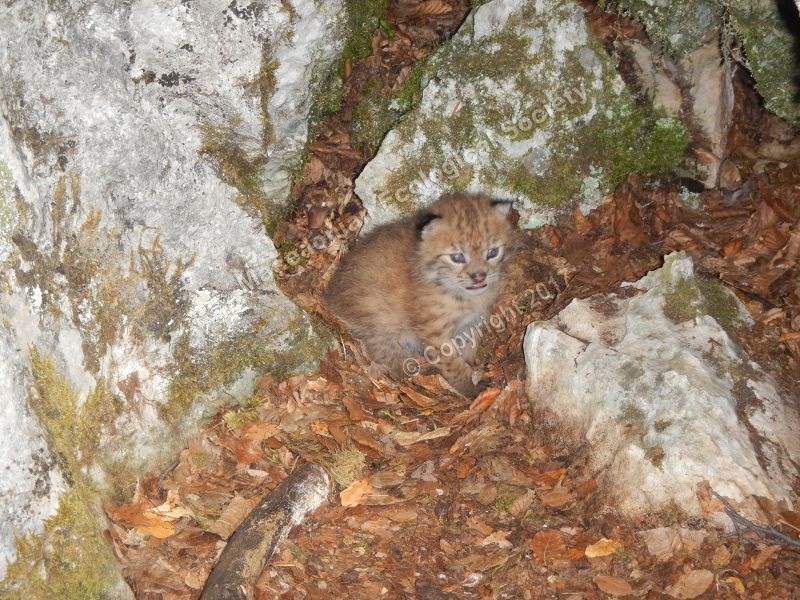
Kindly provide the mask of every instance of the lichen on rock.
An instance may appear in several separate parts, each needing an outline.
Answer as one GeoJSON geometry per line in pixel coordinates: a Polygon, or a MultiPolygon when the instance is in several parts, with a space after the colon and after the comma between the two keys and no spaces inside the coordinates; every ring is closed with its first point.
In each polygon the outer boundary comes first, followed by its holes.
{"type": "Polygon", "coordinates": [[[569,0],[547,3],[522,0],[499,0],[477,7],[456,35],[431,56],[420,104],[386,135],[378,155],[365,168],[356,183],[356,191],[369,210],[370,223],[380,223],[452,191],[480,192],[517,200],[525,225],[532,226],[541,221],[551,208],[572,200],[589,206],[631,171],[660,174],[671,169],[682,158],[689,133],[678,119],[636,104],[598,42],[587,31],[579,5],[569,0]]]}
{"type": "Polygon", "coordinates": [[[10,257],[13,251],[13,245],[11,239],[11,235],[17,224],[18,218],[15,194],[15,188],[11,174],[7,166],[0,160],[0,264],[10,257]]]}
{"type": "Polygon", "coordinates": [[[686,56],[704,44],[714,32],[722,33],[724,46],[741,46],[741,51],[734,49],[735,56],[743,62],[755,79],[757,89],[764,99],[765,106],[779,116],[795,124],[800,124],[800,104],[798,100],[796,46],[796,30],[800,16],[788,3],[769,0],[694,0],[678,3],[661,0],[622,0],[619,4],[623,10],[645,25],[650,37],[661,44],[676,60],[686,56]]]}
{"type": "Polygon", "coordinates": [[[667,257],[664,266],[631,285],[647,292],[628,298],[605,295],[574,301],[552,320],[529,325],[524,344],[528,374],[528,393],[545,416],[545,421],[565,446],[589,445],[591,470],[600,475],[608,499],[625,515],[638,516],[676,508],[688,517],[702,517],[721,527],[731,526],[722,512],[709,511],[698,499],[696,486],[703,482],[728,499],[742,514],[757,520],[763,518],[757,497],[791,502],[800,449],[800,415],[788,399],[781,397],[772,379],[746,355],[721,325],[732,326],[750,319],[734,295],[717,283],[699,279],[693,273],[692,261],[681,252],[667,257]]]}

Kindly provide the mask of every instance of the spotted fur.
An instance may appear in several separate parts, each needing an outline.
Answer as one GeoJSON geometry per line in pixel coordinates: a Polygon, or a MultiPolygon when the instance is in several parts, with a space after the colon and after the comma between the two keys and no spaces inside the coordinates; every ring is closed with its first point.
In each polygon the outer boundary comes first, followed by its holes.
{"type": "Polygon", "coordinates": [[[474,392],[472,365],[477,345],[470,343],[449,357],[438,351],[446,344],[467,333],[470,340],[475,339],[475,326],[490,310],[499,293],[504,261],[508,255],[512,232],[508,216],[511,203],[494,201],[482,196],[455,195],[443,198],[415,216],[379,227],[353,246],[334,275],[324,297],[325,303],[362,343],[368,357],[397,375],[403,375],[411,361],[425,353],[455,388],[468,395],[474,392]]]}

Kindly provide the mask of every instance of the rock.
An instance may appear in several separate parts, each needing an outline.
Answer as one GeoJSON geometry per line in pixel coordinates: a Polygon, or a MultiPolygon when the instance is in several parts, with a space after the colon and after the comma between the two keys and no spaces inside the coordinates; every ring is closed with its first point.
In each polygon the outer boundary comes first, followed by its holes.
{"type": "Polygon", "coordinates": [[[675,65],[663,57],[656,57],[651,48],[635,38],[619,42],[627,46],[634,60],[638,80],[645,95],[652,99],[654,107],[664,110],[666,113],[676,116],[680,114],[683,98],[683,94],[679,86],[675,81],[674,71],[676,70],[675,65]],[[665,63],[669,64],[669,71],[666,67],[665,63]]]}
{"type": "Polygon", "coordinates": [[[726,146],[729,129],[731,124],[734,101],[731,67],[723,58],[720,52],[720,42],[718,37],[714,37],[687,56],[682,64],[690,86],[689,92],[692,117],[700,133],[704,136],[706,144],[706,156],[710,156],[712,160],[698,161],[698,169],[701,181],[709,188],[714,188],[718,183],[720,166],[726,154],[726,146]]]}
{"type": "MultiPolygon", "coordinates": [[[[4,7],[0,27],[0,377],[6,409],[0,420],[0,438],[11,461],[0,482],[4,511],[0,532],[0,579],[13,556],[13,537],[41,531],[43,518],[51,515],[65,479],[71,482],[70,497],[93,505],[93,493],[127,487],[144,467],[156,468],[219,402],[249,398],[258,372],[279,366],[285,373],[311,363],[326,344],[299,309],[276,288],[271,269],[277,253],[265,230],[274,223],[273,209],[286,201],[291,176],[306,141],[308,116],[316,90],[343,48],[345,20],[342,1],[299,0],[268,4],[225,0],[111,2],[88,4],[74,0],[54,4],[26,0],[4,7]]],[[[104,565],[81,559],[78,527],[67,558],[60,562],[98,569],[104,565]]],[[[74,574],[28,570],[31,576],[55,581],[74,574]]],[[[53,527],[71,530],[70,517],[54,514],[53,527]]],[[[16,563],[11,571],[25,574],[26,566],[16,563]]],[[[91,597],[84,587],[71,597],[91,597]]]]}
{"type": "Polygon", "coordinates": [[[0,531],[0,556],[14,557],[14,532],[40,532],[42,522],[56,513],[59,495],[67,488],[62,473],[50,454],[41,427],[24,403],[9,401],[18,398],[24,398],[26,377],[22,365],[12,359],[16,354],[10,332],[0,327],[0,396],[3,400],[2,426],[3,430],[0,440],[0,453],[4,458],[0,473],[0,505],[3,509],[0,515],[3,525],[0,531]]]}
{"type": "Polygon", "coordinates": [[[681,160],[689,136],[680,121],[664,114],[648,115],[633,100],[601,45],[588,33],[579,4],[570,0],[548,4],[531,0],[498,0],[480,6],[470,15],[455,36],[430,58],[420,104],[387,134],[376,157],[364,169],[356,182],[356,191],[368,210],[368,226],[384,222],[453,191],[480,192],[515,200],[525,228],[537,225],[554,215],[554,207],[567,202],[580,203],[585,211],[631,171],[655,173],[666,172],[681,160]]]}
{"type": "Polygon", "coordinates": [[[745,56],[741,58],[755,80],[757,90],[763,98],[766,108],[796,126],[800,126],[800,108],[797,63],[797,24],[800,19],[788,4],[766,0],[727,0],[725,4],[730,16],[730,21],[744,49],[745,56]]]}
{"type": "Polygon", "coordinates": [[[732,340],[724,328],[749,317],[733,295],[718,283],[694,278],[691,259],[680,253],[668,256],[663,267],[631,285],[647,292],[627,299],[607,294],[573,302],[550,321],[530,324],[524,340],[529,396],[543,410],[547,424],[568,446],[590,445],[591,471],[602,474],[602,483],[610,502],[625,515],[637,516],[675,506],[690,516],[707,518],[716,525],[731,525],[720,505],[709,512],[696,495],[698,483],[705,482],[751,519],[763,517],[756,496],[790,504],[800,451],[800,417],[796,408],[779,395],[770,379],[732,340]]]}
{"type": "Polygon", "coordinates": [[[766,107],[782,118],[800,125],[800,104],[797,100],[795,40],[791,24],[797,22],[798,16],[788,4],[765,0],[689,0],[679,3],[662,0],[624,0],[618,4],[632,17],[644,24],[650,37],[664,46],[674,59],[679,60],[690,54],[706,43],[709,31],[722,34],[722,45],[729,57],[743,64],[752,74],[759,92],[764,99],[766,107]],[[741,45],[743,53],[736,48],[741,45]]]}

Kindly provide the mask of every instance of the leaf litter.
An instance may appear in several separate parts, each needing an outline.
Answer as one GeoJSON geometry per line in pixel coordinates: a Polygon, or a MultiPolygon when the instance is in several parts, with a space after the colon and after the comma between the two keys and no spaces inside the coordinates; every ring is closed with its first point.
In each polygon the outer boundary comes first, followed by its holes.
{"type": "MultiPolygon", "coordinates": [[[[137,599],[196,598],[230,534],[253,507],[303,461],[321,463],[334,474],[337,495],[295,529],[257,581],[255,598],[664,598],[792,598],[800,586],[798,553],[746,531],[728,537],[671,514],[655,514],[636,521],[621,518],[605,505],[581,457],[563,454],[553,433],[542,428],[526,398],[521,340],[528,322],[552,317],[574,298],[601,293],[637,294],[617,287],[661,265],[662,256],[677,249],[691,254],[701,274],[725,284],[744,302],[755,324],[731,333],[755,360],[770,367],[787,397],[797,398],[800,351],[800,160],[796,134],[763,110],[750,82],[741,72],[734,79],[735,111],[728,157],[738,173],[737,188],[701,191],[702,210],[684,203],[679,183],[661,184],[631,176],[597,209],[585,215],[576,210],[537,231],[521,232],[499,305],[522,307],[513,314],[498,312],[504,327],[493,328],[485,352],[484,390],[472,403],[457,394],[434,372],[397,382],[371,373],[357,345],[342,334],[342,347],[325,356],[317,373],[278,381],[266,374],[259,382],[254,401],[256,419],[240,423],[223,409],[204,431],[189,441],[173,470],[141,479],[131,502],[104,504],[110,523],[107,534],[137,599]],[[530,282],[547,282],[547,294],[528,294],[530,282]]],[[[285,249],[275,274],[285,290],[299,302],[327,316],[317,300],[339,257],[359,231],[365,213],[353,191],[353,177],[376,149],[354,145],[351,133],[352,109],[372,80],[389,94],[407,78],[411,67],[458,27],[470,7],[465,0],[390,1],[386,27],[375,31],[370,57],[346,65],[342,109],[320,120],[303,174],[295,186],[296,208],[275,232],[276,245],[285,249]]],[[[605,12],[597,24],[608,36],[639,35],[636,24],[605,12]]],[[[770,525],[797,540],[800,516],[776,506],[770,525]]]]}

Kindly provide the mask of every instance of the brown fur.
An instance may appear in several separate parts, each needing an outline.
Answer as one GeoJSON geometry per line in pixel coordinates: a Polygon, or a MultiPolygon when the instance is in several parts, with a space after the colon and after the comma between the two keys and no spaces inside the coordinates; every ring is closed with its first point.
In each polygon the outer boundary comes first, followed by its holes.
{"type": "Polygon", "coordinates": [[[408,360],[417,358],[428,348],[426,354],[454,387],[465,394],[473,394],[472,368],[477,344],[469,343],[449,357],[438,351],[444,345],[467,332],[470,342],[475,339],[476,324],[488,313],[499,294],[503,263],[509,251],[512,229],[507,216],[511,204],[493,202],[486,197],[457,195],[443,198],[415,216],[381,226],[353,246],[334,275],[324,297],[324,302],[361,342],[368,358],[401,376],[408,360]],[[486,258],[489,248],[499,248],[499,255],[492,259],[486,258]],[[466,263],[457,263],[451,256],[462,252],[466,263]]]}

